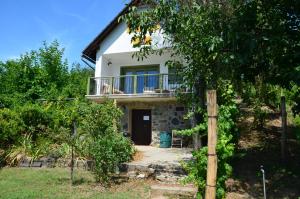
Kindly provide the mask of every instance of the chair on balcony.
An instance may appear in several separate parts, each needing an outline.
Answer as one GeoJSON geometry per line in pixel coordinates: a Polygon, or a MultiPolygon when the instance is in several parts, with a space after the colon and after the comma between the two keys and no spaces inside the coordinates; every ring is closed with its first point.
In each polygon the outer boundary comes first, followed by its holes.
{"type": "Polygon", "coordinates": [[[110,85],[105,83],[104,83],[102,87],[102,90],[101,94],[109,94],[110,92],[110,85]]]}
{"type": "Polygon", "coordinates": [[[183,148],[182,147],[183,143],[183,139],[181,135],[176,135],[175,130],[172,130],[172,142],[171,146],[172,148],[177,147],[183,148]]]}
{"type": "Polygon", "coordinates": [[[148,94],[155,93],[155,91],[154,87],[144,87],[143,92],[143,93],[148,94]]]}

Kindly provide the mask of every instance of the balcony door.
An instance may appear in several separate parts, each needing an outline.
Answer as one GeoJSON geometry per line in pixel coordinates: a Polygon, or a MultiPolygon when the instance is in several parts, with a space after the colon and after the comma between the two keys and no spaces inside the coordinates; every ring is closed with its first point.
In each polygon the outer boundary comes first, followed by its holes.
{"type": "Polygon", "coordinates": [[[121,74],[122,74],[121,78],[123,79],[122,84],[125,94],[142,93],[146,91],[153,91],[158,88],[159,83],[159,71],[158,66],[147,66],[149,67],[142,66],[138,66],[136,67],[125,67],[121,69],[121,74]],[[136,81],[136,86],[135,84],[136,81]]]}

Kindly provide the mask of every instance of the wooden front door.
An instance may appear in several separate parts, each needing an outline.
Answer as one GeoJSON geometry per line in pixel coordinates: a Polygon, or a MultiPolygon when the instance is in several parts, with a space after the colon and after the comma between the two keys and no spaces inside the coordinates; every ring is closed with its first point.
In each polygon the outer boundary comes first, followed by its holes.
{"type": "Polygon", "coordinates": [[[151,142],[151,110],[146,110],[142,109],[144,110],[132,110],[132,138],[133,142],[137,145],[149,145],[151,142]]]}

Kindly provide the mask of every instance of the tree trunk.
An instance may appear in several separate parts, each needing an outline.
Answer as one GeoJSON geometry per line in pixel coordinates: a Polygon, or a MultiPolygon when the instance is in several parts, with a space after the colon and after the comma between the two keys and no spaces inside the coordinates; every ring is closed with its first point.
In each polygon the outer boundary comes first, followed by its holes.
{"type": "MultiPolygon", "coordinates": [[[[194,87],[195,96],[194,96],[196,99],[196,103],[194,106],[194,113],[195,113],[193,118],[192,127],[195,127],[196,125],[204,122],[204,119],[203,114],[196,111],[197,107],[199,107],[203,110],[205,110],[206,106],[205,105],[205,95],[206,83],[204,79],[205,78],[199,78],[199,80],[195,82],[194,87]]],[[[195,150],[200,149],[202,146],[201,135],[200,137],[199,133],[195,133],[193,137],[194,147],[195,150]]]]}

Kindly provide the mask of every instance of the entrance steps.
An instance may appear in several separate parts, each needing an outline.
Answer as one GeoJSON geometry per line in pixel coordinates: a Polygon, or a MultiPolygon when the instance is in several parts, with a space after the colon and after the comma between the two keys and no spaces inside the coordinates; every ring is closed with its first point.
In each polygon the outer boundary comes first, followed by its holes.
{"type": "Polygon", "coordinates": [[[126,174],[128,178],[137,179],[150,178],[166,183],[177,183],[187,175],[180,164],[175,164],[165,163],[157,164],[159,163],[151,164],[144,164],[126,163],[121,165],[119,169],[122,174],[126,174]]]}
{"type": "Polygon", "coordinates": [[[156,185],[152,185],[150,189],[150,193],[151,199],[167,199],[172,198],[185,199],[189,199],[196,198],[197,188],[191,185],[187,185],[171,184],[154,184],[156,185]]]}

